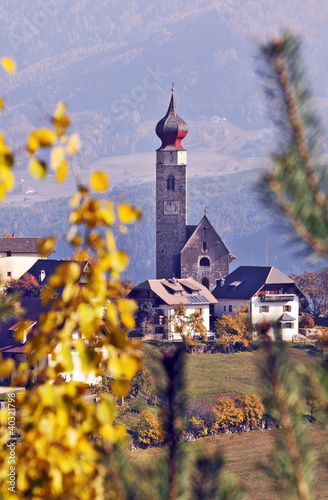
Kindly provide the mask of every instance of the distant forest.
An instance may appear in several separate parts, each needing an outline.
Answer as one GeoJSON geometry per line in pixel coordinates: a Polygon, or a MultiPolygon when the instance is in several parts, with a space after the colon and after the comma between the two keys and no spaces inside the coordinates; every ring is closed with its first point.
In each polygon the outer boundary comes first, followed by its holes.
{"type": "MultiPolygon", "coordinates": [[[[261,173],[257,169],[233,174],[213,177],[195,178],[188,181],[188,224],[198,224],[202,217],[206,206],[209,219],[231,251],[239,259],[233,263],[233,267],[240,265],[265,265],[265,237],[268,236],[268,264],[273,265],[288,274],[301,272],[310,265],[305,259],[304,251],[295,255],[295,248],[299,252],[301,248],[292,246],[290,234],[281,228],[273,214],[262,206],[258,200],[258,184],[261,173]]],[[[130,227],[127,235],[116,231],[118,246],[126,250],[130,255],[130,265],[127,273],[135,283],[155,276],[155,183],[142,183],[125,189],[115,188],[107,194],[110,199],[118,201],[126,200],[142,208],[143,214],[142,221],[130,227]]],[[[0,235],[13,231],[17,236],[44,236],[54,234],[63,239],[68,230],[69,198],[51,199],[44,203],[37,203],[26,209],[20,206],[11,206],[5,205],[0,207],[0,235]]],[[[73,251],[61,238],[57,250],[52,258],[69,257],[73,251]]]]}

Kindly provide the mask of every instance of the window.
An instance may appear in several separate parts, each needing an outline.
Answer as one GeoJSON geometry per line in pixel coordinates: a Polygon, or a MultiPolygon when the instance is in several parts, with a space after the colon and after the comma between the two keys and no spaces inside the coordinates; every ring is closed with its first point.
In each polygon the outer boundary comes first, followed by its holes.
{"type": "Polygon", "coordinates": [[[224,312],[226,312],[226,305],[224,305],[224,312]]]}
{"type": "Polygon", "coordinates": [[[206,242],[203,242],[203,251],[206,251],[207,250],[207,246],[206,242]]]}
{"type": "Polygon", "coordinates": [[[11,257],[12,256],[12,252],[11,251],[7,251],[7,257],[11,257]]]}
{"type": "Polygon", "coordinates": [[[7,273],[7,277],[11,277],[12,275],[12,273],[8,271],[7,273]]]}
{"type": "Polygon", "coordinates": [[[205,267],[209,267],[210,265],[210,260],[206,257],[204,257],[200,259],[199,265],[205,267]]]}
{"type": "Polygon", "coordinates": [[[260,312],[269,312],[269,306],[260,306],[260,312]]]}
{"type": "Polygon", "coordinates": [[[204,313],[204,309],[200,308],[196,308],[195,311],[196,313],[203,314],[204,313]]]}
{"type": "Polygon", "coordinates": [[[291,305],[287,305],[283,306],[283,311],[286,312],[291,312],[291,305]]]}
{"type": "Polygon", "coordinates": [[[167,180],[167,190],[175,191],[175,177],[172,175],[170,175],[167,180]]]}
{"type": "Polygon", "coordinates": [[[229,305],[229,312],[232,312],[232,305],[229,305]]]}
{"type": "Polygon", "coordinates": [[[286,323],[282,323],[282,328],[291,329],[295,328],[294,327],[294,323],[292,322],[284,322],[286,323]]]}
{"type": "Polygon", "coordinates": [[[209,288],[209,280],[207,278],[203,278],[202,283],[203,287],[204,285],[208,290],[209,288]]]}

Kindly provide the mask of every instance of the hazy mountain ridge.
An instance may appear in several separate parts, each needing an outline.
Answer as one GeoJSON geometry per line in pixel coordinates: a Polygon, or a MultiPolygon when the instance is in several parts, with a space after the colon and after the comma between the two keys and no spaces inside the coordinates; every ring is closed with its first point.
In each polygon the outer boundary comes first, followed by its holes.
{"type": "MultiPolygon", "coordinates": [[[[261,172],[257,170],[253,170],[227,175],[188,179],[188,224],[198,224],[202,217],[206,206],[209,219],[231,251],[239,259],[233,263],[232,268],[242,264],[265,265],[265,235],[269,241],[268,263],[277,267],[284,273],[301,272],[310,265],[305,261],[305,254],[294,255],[295,248],[284,244],[292,242],[291,235],[276,229],[277,221],[271,212],[266,209],[259,203],[256,188],[261,172]]],[[[130,254],[130,264],[127,273],[136,282],[155,277],[155,182],[148,182],[137,185],[115,188],[105,196],[117,201],[128,201],[142,208],[143,214],[142,221],[130,227],[127,235],[115,231],[118,245],[130,254]]],[[[42,203],[36,203],[26,210],[22,207],[12,206],[0,206],[0,235],[10,231],[21,236],[45,236],[55,233],[59,238],[59,245],[54,258],[69,257],[72,251],[63,243],[63,239],[68,230],[69,198],[58,198],[42,203]]]]}
{"type": "MultiPolygon", "coordinates": [[[[256,53],[252,35],[264,35],[278,26],[291,24],[304,34],[308,59],[312,83],[319,98],[327,96],[327,57],[325,53],[328,35],[317,15],[319,8],[323,20],[328,8],[323,2],[265,1],[260,3],[250,0],[169,2],[164,3],[146,1],[140,2],[132,1],[124,6],[118,2],[105,3],[97,0],[90,5],[86,0],[60,6],[57,0],[50,16],[43,3],[33,0],[27,4],[16,1],[3,0],[0,18],[4,27],[0,36],[3,48],[17,59],[19,71],[15,76],[0,78],[0,92],[6,94],[8,111],[3,118],[3,125],[12,129],[13,116],[17,109],[23,114],[26,132],[35,124],[40,114],[34,100],[38,99],[48,112],[52,111],[56,102],[61,99],[68,102],[74,128],[80,131],[86,144],[81,162],[82,168],[99,157],[151,150],[151,140],[139,131],[144,122],[161,119],[166,110],[171,82],[175,82],[179,113],[188,121],[200,120],[200,117],[225,116],[231,122],[248,129],[263,127],[268,122],[258,79],[254,73],[257,63],[250,57],[256,53]],[[22,38],[15,51],[12,41],[14,35],[22,38]],[[35,26],[37,19],[41,20],[43,11],[44,27],[35,26]],[[145,77],[151,84],[145,86],[145,77]],[[24,25],[27,31],[22,37],[24,25]]],[[[14,144],[21,142],[21,134],[13,137],[14,144]]]]}

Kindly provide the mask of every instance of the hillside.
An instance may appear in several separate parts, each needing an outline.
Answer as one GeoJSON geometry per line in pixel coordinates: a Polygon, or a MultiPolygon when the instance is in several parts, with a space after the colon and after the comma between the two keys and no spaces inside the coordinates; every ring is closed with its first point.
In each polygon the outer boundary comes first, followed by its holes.
{"type": "MultiPolygon", "coordinates": [[[[234,261],[231,269],[243,264],[254,265],[265,265],[265,237],[268,236],[268,264],[275,266],[287,274],[294,272],[299,273],[310,266],[304,253],[294,253],[300,250],[300,246],[291,246],[292,240],[290,234],[283,229],[272,215],[259,202],[256,188],[261,172],[257,169],[211,177],[193,177],[188,182],[188,224],[198,224],[203,214],[205,204],[209,218],[231,251],[238,259],[234,261]]],[[[127,273],[136,283],[155,276],[155,182],[144,182],[139,184],[114,187],[108,195],[111,199],[119,201],[126,200],[141,207],[143,212],[143,220],[131,227],[127,235],[117,232],[118,245],[127,250],[131,257],[131,262],[127,273]]],[[[69,197],[64,197],[31,204],[33,195],[28,200],[19,205],[10,202],[0,207],[1,222],[0,227],[0,235],[10,231],[21,236],[44,236],[55,233],[59,238],[59,244],[55,257],[59,258],[71,255],[71,249],[62,241],[68,229],[69,197]]]]}
{"type": "MultiPolygon", "coordinates": [[[[0,91],[7,99],[7,110],[3,116],[1,126],[5,127],[15,146],[21,145],[25,133],[52,109],[59,99],[68,102],[74,126],[83,135],[84,145],[79,161],[82,168],[87,168],[92,161],[108,156],[153,151],[158,143],[153,133],[153,126],[166,110],[171,82],[175,83],[179,113],[190,123],[195,123],[186,142],[186,148],[196,143],[203,147],[222,148],[222,135],[204,131],[204,122],[209,124],[212,117],[226,117],[228,122],[244,130],[268,128],[268,123],[258,76],[254,73],[259,64],[256,56],[255,39],[272,32],[283,26],[290,26],[303,35],[309,77],[318,98],[318,106],[324,117],[327,109],[327,78],[326,49],[328,35],[323,21],[328,8],[322,1],[304,2],[264,0],[260,4],[254,0],[238,0],[219,2],[193,0],[172,2],[130,1],[124,5],[115,1],[109,4],[96,0],[91,5],[85,0],[70,4],[65,1],[52,0],[48,9],[36,0],[23,4],[18,0],[3,0],[0,15],[2,27],[0,39],[3,52],[14,57],[18,64],[18,73],[13,76],[0,78],[0,91]]],[[[18,160],[25,162],[23,155],[18,160]]]]}

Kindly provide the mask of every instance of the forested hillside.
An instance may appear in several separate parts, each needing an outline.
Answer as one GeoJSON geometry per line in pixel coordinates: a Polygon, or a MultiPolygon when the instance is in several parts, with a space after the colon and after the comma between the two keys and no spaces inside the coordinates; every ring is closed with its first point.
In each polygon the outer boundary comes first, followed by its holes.
{"type": "MultiPolygon", "coordinates": [[[[194,178],[188,181],[188,224],[197,224],[203,215],[205,204],[210,220],[231,251],[239,259],[233,263],[233,267],[244,264],[253,265],[265,265],[265,236],[268,236],[268,264],[276,266],[285,273],[300,272],[310,265],[304,261],[304,255],[295,255],[294,250],[288,245],[284,245],[290,239],[277,228],[271,212],[267,212],[259,202],[256,186],[261,172],[254,170],[217,177],[194,178]]],[[[112,199],[127,200],[141,207],[143,212],[143,220],[129,229],[128,235],[117,232],[118,245],[128,251],[131,261],[128,271],[129,276],[136,282],[155,277],[155,183],[143,183],[123,190],[117,187],[107,195],[112,199]]],[[[41,203],[37,203],[26,209],[21,206],[1,206],[0,211],[0,235],[10,231],[21,236],[44,236],[55,233],[61,239],[53,258],[67,257],[71,255],[71,249],[64,243],[63,239],[68,230],[69,198],[60,198],[41,203]]]]}

